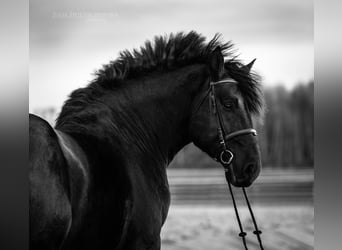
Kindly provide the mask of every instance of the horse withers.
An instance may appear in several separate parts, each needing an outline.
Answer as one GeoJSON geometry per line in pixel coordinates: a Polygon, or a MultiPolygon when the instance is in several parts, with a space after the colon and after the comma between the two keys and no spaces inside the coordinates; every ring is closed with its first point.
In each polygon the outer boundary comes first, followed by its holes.
{"type": "Polygon", "coordinates": [[[172,34],[167,37],[156,37],[153,43],[147,41],[140,51],[123,51],[117,60],[103,67],[88,86],[74,91],[64,105],[54,128],[41,118],[30,114],[30,249],[160,249],[160,232],[167,216],[170,203],[170,195],[166,172],[166,168],[178,151],[191,142],[229,169],[229,181],[237,187],[248,187],[257,177],[261,168],[258,144],[252,128],[252,115],[258,115],[262,107],[262,97],[257,78],[250,71],[251,65],[243,65],[231,55],[232,43],[222,43],[217,35],[207,44],[204,37],[194,32],[172,34]],[[231,57],[224,61],[224,56],[231,57]]]}

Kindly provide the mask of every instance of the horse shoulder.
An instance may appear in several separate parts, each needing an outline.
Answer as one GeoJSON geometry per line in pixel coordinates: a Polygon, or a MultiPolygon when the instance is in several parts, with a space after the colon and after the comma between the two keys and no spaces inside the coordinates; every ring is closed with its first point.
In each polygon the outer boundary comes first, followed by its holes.
{"type": "Polygon", "coordinates": [[[59,130],[55,130],[57,135],[59,144],[67,163],[69,176],[71,205],[72,205],[73,215],[73,226],[77,226],[81,221],[84,214],[87,206],[90,181],[89,165],[88,160],[86,154],[83,150],[73,138],[69,135],[59,130]]]}
{"type": "Polygon", "coordinates": [[[66,162],[58,142],[57,136],[52,127],[46,121],[39,117],[34,115],[29,115],[29,162],[30,210],[30,246],[33,249],[58,249],[63,242],[68,233],[71,223],[71,208],[69,192],[68,172],[66,168],[66,162]]]}
{"type": "Polygon", "coordinates": [[[130,181],[135,184],[132,185],[130,217],[129,216],[128,230],[129,232],[125,239],[124,249],[160,249],[160,234],[162,226],[166,218],[169,205],[170,197],[169,189],[166,186],[155,183],[147,176],[146,176],[142,170],[145,166],[134,164],[127,168],[129,170],[130,181]]]}

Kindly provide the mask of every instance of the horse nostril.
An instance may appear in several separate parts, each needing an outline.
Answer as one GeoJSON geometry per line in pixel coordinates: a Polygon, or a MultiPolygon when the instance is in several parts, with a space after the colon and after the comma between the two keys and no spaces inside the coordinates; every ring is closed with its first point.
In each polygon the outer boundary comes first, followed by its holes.
{"type": "Polygon", "coordinates": [[[253,176],[256,170],[256,168],[254,164],[252,163],[248,163],[246,167],[245,168],[244,172],[246,176],[251,177],[253,176]]]}

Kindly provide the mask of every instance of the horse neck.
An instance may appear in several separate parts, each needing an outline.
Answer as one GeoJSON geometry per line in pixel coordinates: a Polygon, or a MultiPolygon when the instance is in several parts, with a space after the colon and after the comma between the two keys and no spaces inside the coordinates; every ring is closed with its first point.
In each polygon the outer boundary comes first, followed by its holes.
{"type": "Polygon", "coordinates": [[[188,131],[188,126],[191,109],[192,100],[191,93],[202,80],[198,71],[200,67],[198,65],[163,74],[147,79],[143,79],[127,84],[127,86],[119,95],[118,102],[114,103],[113,108],[117,108],[116,119],[119,129],[118,134],[125,143],[123,145],[130,145],[126,149],[128,155],[134,154],[144,161],[149,161],[148,164],[153,164],[150,160],[158,164],[168,165],[178,151],[190,142],[188,131]],[[197,74],[197,79],[193,76],[197,74]]]}
{"type": "Polygon", "coordinates": [[[57,121],[56,128],[74,137],[86,152],[89,159],[106,159],[106,162],[116,162],[119,158],[124,165],[131,164],[138,166],[148,166],[160,172],[170,163],[176,153],[190,141],[188,131],[192,100],[208,77],[207,67],[203,65],[192,65],[170,72],[133,80],[125,80],[122,87],[115,90],[110,86],[99,87],[98,83],[76,91],[63,107],[60,116],[57,121]]]}

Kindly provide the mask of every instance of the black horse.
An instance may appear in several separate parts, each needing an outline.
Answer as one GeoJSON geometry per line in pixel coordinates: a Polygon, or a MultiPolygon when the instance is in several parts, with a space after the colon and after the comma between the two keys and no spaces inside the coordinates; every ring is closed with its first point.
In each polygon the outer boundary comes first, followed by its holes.
{"type": "MultiPolygon", "coordinates": [[[[202,35],[192,32],[172,34],[166,37],[156,37],[153,43],[147,42],[138,50],[121,52],[119,58],[98,71],[95,78],[87,87],[75,90],[65,103],[53,129],[45,120],[30,114],[29,136],[30,184],[30,249],[160,249],[160,231],[168,213],[170,197],[166,168],[178,151],[191,142],[216,160],[222,158],[222,137],[239,130],[252,128],[252,116],[261,113],[263,97],[256,76],[250,72],[251,64],[243,65],[232,55],[232,43],[222,43],[218,35],[207,43],[202,35]],[[223,84],[216,84],[214,93],[211,83],[224,80],[223,84]],[[221,135],[217,130],[223,124],[221,135]],[[218,123],[216,113],[220,114],[218,123]]],[[[256,138],[249,132],[233,138],[227,142],[227,151],[235,153],[231,163],[230,180],[233,185],[246,188],[257,178],[261,167],[259,150],[256,138]]]]}

